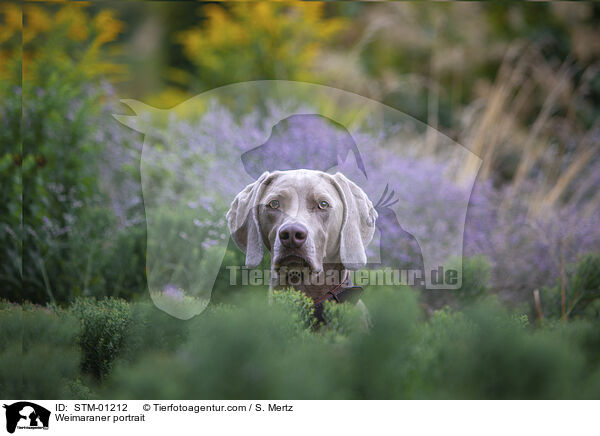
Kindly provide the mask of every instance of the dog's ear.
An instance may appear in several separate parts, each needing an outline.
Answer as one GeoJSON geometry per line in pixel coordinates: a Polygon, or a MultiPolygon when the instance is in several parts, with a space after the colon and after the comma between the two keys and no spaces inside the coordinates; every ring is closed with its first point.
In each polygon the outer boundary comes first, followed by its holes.
{"type": "Polygon", "coordinates": [[[358,186],[339,172],[332,176],[337,190],[344,206],[341,229],[340,240],[340,258],[344,266],[349,269],[358,269],[365,265],[367,261],[366,251],[365,249],[372,239],[375,228],[375,222],[378,215],[372,203],[364,191],[358,186]]]}
{"type": "Polygon", "coordinates": [[[265,183],[270,173],[265,171],[255,182],[248,185],[234,199],[226,216],[230,232],[235,243],[246,255],[245,265],[251,269],[259,265],[263,257],[264,252],[263,243],[258,220],[258,202],[261,197],[265,187],[265,183]]]}

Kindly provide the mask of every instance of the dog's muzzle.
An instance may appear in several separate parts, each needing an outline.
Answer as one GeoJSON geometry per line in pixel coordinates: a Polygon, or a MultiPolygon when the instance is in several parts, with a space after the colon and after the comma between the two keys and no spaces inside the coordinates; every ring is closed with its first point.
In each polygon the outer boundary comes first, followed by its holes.
{"type": "Polygon", "coordinates": [[[309,238],[308,230],[305,225],[298,223],[288,223],[281,226],[277,233],[278,237],[275,246],[274,260],[273,264],[276,269],[317,271],[318,269],[310,252],[314,249],[309,238]]]}
{"type": "Polygon", "coordinates": [[[289,223],[284,225],[280,228],[278,233],[279,239],[282,245],[286,248],[290,250],[298,250],[302,248],[305,244],[307,240],[308,234],[308,229],[303,224],[297,223],[289,223]]]}

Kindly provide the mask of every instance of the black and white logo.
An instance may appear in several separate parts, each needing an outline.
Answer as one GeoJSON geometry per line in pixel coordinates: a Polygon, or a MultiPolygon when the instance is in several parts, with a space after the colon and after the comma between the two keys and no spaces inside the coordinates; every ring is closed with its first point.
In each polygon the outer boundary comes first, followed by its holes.
{"type": "Polygon", "coordinates": [[[31,402],[21,401],[8,405],[2,405],[6,410],[6,430],[10,433],[14,433],[16,429],[48,429],[51,412],[43,407],[31,402]]]}

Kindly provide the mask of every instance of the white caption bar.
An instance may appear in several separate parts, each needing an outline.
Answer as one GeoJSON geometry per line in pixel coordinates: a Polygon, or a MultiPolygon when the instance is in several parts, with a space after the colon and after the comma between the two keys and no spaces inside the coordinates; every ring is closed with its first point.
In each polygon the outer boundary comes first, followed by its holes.
{"type": "Polygon", "coordinates": [[[414,435],[445,434],[469,435],[546,434],[598,434],[597,417],[600,401],[299,401],[265,400],[213,401],[209,400],[189,401],[61,401],[32,400],[2,400],[3,405],[0,434],[39,435],[35,430],[44,430],[43,435],[127,435],[145,432],[177,432],[171,434],[242,434],[273,435],[339,434],[372,434],[383,430],[387,433],[414,435]]]}

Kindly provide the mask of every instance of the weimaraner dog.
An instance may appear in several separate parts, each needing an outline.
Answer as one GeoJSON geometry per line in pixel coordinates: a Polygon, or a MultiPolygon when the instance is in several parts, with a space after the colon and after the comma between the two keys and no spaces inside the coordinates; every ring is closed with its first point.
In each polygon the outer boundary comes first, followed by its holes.
{"type": "MultiPolygon", "coordinates": [[[[263,257],[265,245],[271,254],[271,289],[292,286],[314,300],[317,318],[322,319],[322,302],[333,299],[339,302],[357,300],[361,289],[353,286],[349,278],[348,270],[361,268],[367,261],[365,249],[373,237],[377,213],[372,203],[361,188],[340,173],[333,175],[320,171],[300,169],[284,171],[265,172],[236,196],[227,215],[228,225],[234,241],[246,255],[246,266],[250,268],[258,266],[263,257]]],[[[364,313],[367,308],[358,300],[359,305],[364,313]]]]}

